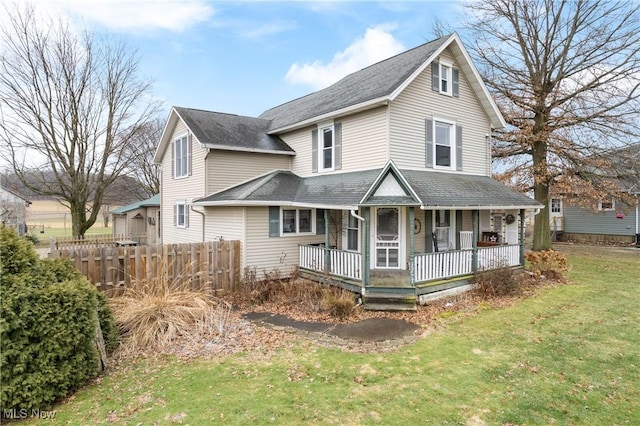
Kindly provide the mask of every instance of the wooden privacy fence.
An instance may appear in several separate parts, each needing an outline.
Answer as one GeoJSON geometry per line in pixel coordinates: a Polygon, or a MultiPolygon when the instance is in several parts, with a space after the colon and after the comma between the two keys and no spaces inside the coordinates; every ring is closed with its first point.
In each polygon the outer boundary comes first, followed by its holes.
{"type": "Polygon", "coordinates": [[[63,257],[71,259],[77,269],[89,279],[98,288],[110,295],[121,294],[125,288],[140,288],[145,285],[156,286],[186,285],[193,290],[204,290],[213,293],[220,291],[234,291],[240,288],[240,241],[213,241],[193,244],[163,244],[128,247],[105,247],[71,248],[52,250],[50,257],[63,257]]]}

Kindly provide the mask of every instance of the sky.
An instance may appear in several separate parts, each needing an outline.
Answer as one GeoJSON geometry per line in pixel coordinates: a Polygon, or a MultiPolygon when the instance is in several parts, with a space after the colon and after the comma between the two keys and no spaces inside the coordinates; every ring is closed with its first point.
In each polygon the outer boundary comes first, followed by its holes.
{"type": "MultiPolygon", "coordinates": [[[[167,114],[173,105],[256,117],[270,108],[323,88],[350,73],[436,38],[433,28],[436,19],[456,30],[456,23],[461,21],[463,3],[456,1],[375,2],[371,1],[296,1],[292,2],[177,0],[38,0],[34,3],[41,13],[67,17],[75,28],[84,28],[121,39],[140,56],[140,74],[153,81],[152,95],[163,104],[162,114],[167,114]]],[[[14,0],[0,0],[4,4],[14,0]]]]}

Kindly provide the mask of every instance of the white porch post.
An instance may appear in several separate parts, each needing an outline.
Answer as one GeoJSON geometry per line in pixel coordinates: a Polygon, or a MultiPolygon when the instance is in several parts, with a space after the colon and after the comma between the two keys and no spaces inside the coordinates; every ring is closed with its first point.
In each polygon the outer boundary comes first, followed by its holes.
{"type": "Polygon", "coordinates": [[[330,246],[329,223],[329,209],[324,209],[325,244],[324,257],[324,271],[330,271],[331,263],[330,251],[329,250],[330,246]]]}
{"type": "Polygon", "coordinates": [[[479,232],[479,210],[472,210],[472,229],[473,233],[472,240],[472,272],[475,273],[478,268],[478,251],[477,244],[479,232]]]}
{"type": "Polygon", "coordinates": [[[410,205],[409,210],[409,263],[410,285],[413,286],[415,282],[415,272],[414,268],[415,262],[415,238],[414,234],[415,218],[415,214],[414,207],[410,205]]]}
{"type": "Polygon", "coordinates": [[[370,239],[371,215],[371,207],[364,207],[364,219],[363,246],[362,267],[362,271],[363,287],[369,286],[370,278],[370,246],[371,248],[370,239]]]}

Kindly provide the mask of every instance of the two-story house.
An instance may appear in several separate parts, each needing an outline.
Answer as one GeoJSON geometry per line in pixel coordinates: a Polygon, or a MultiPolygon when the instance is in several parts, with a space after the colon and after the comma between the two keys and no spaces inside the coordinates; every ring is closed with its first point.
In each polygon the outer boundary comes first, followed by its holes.
{"type": "Polygon", "coordinates": [[[172,109],[154,159],[162,165],[161,200],[162,234],[164,243],[193,242],[218,238],[241,240],[242,267],[287,274],[298,268],[304,276],[327,279],[360,293],[371,302],[378,293],[414,298],[464,284],[476,269],[500,265],[523,266],[523,211],[541,207],[537,202],[491,179],[490,139],[492,130],[506,124],[456,33],[422,45],[344,77],[334,85],[270,109],[255,118],[177,107],[172,109]]]}

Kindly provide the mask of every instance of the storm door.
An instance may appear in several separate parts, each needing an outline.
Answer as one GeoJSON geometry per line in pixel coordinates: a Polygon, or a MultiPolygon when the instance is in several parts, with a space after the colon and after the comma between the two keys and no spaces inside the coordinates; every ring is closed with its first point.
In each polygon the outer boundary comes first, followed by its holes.
{"type": "Polygon", "coordinates": [[[376,213],[375,240],[375,268],[400,268],[400,216],[398,208],[377,208],[376,213]]]}

